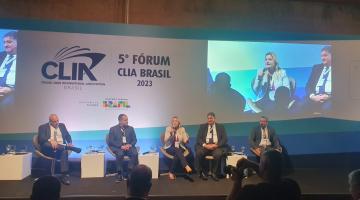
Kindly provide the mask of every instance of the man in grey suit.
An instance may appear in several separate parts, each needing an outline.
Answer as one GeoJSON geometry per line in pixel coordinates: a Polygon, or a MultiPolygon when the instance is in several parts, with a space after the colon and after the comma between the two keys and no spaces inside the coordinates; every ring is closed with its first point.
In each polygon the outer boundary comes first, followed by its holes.
{"type": "Polygon", "coordinates": [[[280,145],[279,140],[274,129],[272,127],[268,126],[268,118],[264,116],[263,115],[260,119],[259,125],[254,128],[250,134],[249,138],[250,150],[257,156],[258,160],[263,152],[269,149],[274,149],[280,152],[282,151],[282,149],[280,145]]]}
{"type": "Polygon", "coordinates": [[[73,146],[71,137],[64,123],[59,123],[59,117],[55,114],[51,114],[49,117],[49,122],[44,124],[40,125],[38,129],[38,142],[40,146],[42,153],[50,157],[54,158],[59,159],[61,164],[60,168],[62,175],[60,179],[62,183],[66,185],[70,185],[70,182],[68,174],[69,167],[68,160],[68,154],[67,150],[71,150],[80,153],[81,149],[73,146]]]}
{"type": "Polygon", "coordinates": [[[215,122],[215,113],[211,112],[207,114],[207,123],[200,125],[199,132],[198,130],[196,145],[195,143],[196,158],[198,165],[198,170],[200,174],[200,178],[207,181],[207,176],[204,172],[203,168],[206,163],[205,156],[210,155],[214,157],[212,169],[210,169],[208,174],[213,180],[218,181],[216,174],[218,167],[220,162],[219,162],[224,153],[226,153],[227,149],[227,135],[224,126],[215,122]]]}
{"type": "Polygon", "coordinates": [[[138,153],[135,145],[137,141],[136,135],[133,127],[128,125],[128,117],[124,114],[120,114],[118,118],[119,124],[114,126],[110,128],[109,135],[109,146],[111,150],[115,153],[116,157],[116,165],[118,174],[116,182],[119,182],[127,179],[127,175],[134,167],[134,166],[138,164],[138,153]],[[130,157],[130,160],[126,163],[124,161],[124,156],[130,157]],[[124,169],[124,164],[126,164],[126,168],[124,169]]]}

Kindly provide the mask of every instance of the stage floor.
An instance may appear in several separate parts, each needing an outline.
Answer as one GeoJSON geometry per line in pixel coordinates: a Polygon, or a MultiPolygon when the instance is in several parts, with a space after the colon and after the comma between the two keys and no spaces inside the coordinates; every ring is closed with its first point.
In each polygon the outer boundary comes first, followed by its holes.
{"type": "MultiPolygon", "coordinates": [[[[221,179],[218,183],[210,179],[207,181],[200,180],[197,175],[193,175],[195,181],[191,182],[180,177],[173,181],[168,180],[166,175],[153,180],[153,185],[151,189],[150,195],[155,197],[158,196],[226,196],[229,192],[233,182],[229,179],[221,179]]],[[[288,176],[298,182],[301,188],[303,194],[348,194],[347,175],[351,169],[296,169],[294,173],[288,176]]],[[[81,179],[77,174],[71,177],[72,185],[68,186],[63,185],[61,193],[61,197],[92,196],[125,196],[126,192],[126,182],[115,183],[115,177],[93,178],[81,179]]],[[[15,198],[28,198],[31,193],[33,178],[29,177],[20,181],[0,181],[0,199],[15,198]]],[[[250,183],[256,179],[256,175],[247,179],[250,183]]]]}

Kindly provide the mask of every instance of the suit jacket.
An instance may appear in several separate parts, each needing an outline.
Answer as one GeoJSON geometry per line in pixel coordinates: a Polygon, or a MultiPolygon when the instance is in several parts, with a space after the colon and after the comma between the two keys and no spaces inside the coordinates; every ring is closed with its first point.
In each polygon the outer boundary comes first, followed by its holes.
{"type": "MultiPolygon", "coordinates": [[[[125,145],[123,142],[122,137],[122,133],[120,129],[120,125],[116,125],[112,127],[111,126],[109,133],[109,146],[113,151],[120,150],[121,148],[121,146],[125,145]]],[[[125,126],[125,130],[126,144],[131,144],[135,149],[135,145],[137,142],[137,140],[135,132],[133,127],[131,126],[125,126]]]]}
{"type": "MultiPolygon", "coordinates": [[[[218,142],[219,143],[217,143],[220,148],[224,148],[223,147],[227,148],[227,135],[224,126],[220,124],[216,123],[215,124],[217,134],[218,142]]],[[[200,127],[198,131],[196,144],[196,148],[201,147],[202,147],[203,144],[206,143],[206,138],[208,130],[208,125],[207,123],[205,124],[200,125],[200,127]]]]}
{"type": "Polygon", "coordinates": [[[0,66],[2,64],[4,60],[7,55],[8,54],[4,51],[2,52],[0,52],[0,66]]]}
{"type": "MultiPolygon", "coordinates": [[[[5,59],[7,55],[8,54],[4,51],[2,52],[0,52],[0,66],[1,66],[5,59]]],[[[13,87],[13,85],[7,85],[8,84],[4,83],[6,84],[1,86],[0,84],[1,87],[13,87]]],[[[7,74],[6,77],[9,77],[9,74],[7,74]]]]}
{"type": "Polygon", "coordinates": [[[316,86],[323,70],[324,66],[323,64],[318,64],[313,66],[312,71],[305,88],[306,92],[307,98],[309,98],[310,94],[315,94],[316,86]]]}
{"type": "MultiPolygon", "coordinates": [[[[44,145],[43,144],[49,141],[47,140],[50,139],[51,133],[50,129],[50,125],[49,123],[45,123],[45,124],[40,125],[38,129],[38,141],[40,145],[44,145]]],[[[72,140],[70,135],[66,128],[66,127],[63,123],[59,123],[58,128],[59,126],[60,131],[61,131],[64,144],[67,143],[72,143],[72,140]]]]}
{"type": "MultiPolygon", "coordinates": [[[[250,134],[249,139],[250,148],[258,148],[261,141],[262,135],[261,129],[260,125],[259,125],[252,130],[250,134]]],[[[271,147],[272,147],[276,149],[280,149],[280,144],[277,136],[275,131],[276,130],[269,126],[267,126],[268,131],[269,139],[271,143],[271,147]]]]}

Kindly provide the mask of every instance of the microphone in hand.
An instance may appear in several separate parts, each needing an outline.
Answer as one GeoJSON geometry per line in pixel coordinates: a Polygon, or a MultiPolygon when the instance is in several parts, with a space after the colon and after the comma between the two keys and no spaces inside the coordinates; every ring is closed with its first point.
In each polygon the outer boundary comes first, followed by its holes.
{"type": "Polygon", "coordinates": [[[264,69],[259,71],[258,74],[258,79],[262,79],[262,77],[263,77],[265,73],[268,69],[266,66],[264,69]]]}

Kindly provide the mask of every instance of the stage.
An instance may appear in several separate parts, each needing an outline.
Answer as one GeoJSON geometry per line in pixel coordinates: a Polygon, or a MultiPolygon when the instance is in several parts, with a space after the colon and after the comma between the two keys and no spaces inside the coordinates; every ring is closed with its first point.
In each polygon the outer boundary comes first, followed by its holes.
{"type": "MultiPolygon", "coordinates": [[[[201,199],[225,199],[231,188],[233,182],[229,179],[221,179],[218,183],[210,179],[207,181],[200,180],[196,175],[193,175],[195,182],[190,182],[179,176],[175,181],[168,180],[165,174],[156,179],[153,179],[153,185],[150,194],[150,199],[188,199],[192,198],[201,199]]],[[[330,169],[309,168],[305,169],[296,169],[295,172],[288,176],[298,182],[301,188],[303,196],[302,199],[350,199],[350,195],[348,195],[347,174],[352,169],[330,169]]],[[[78,174],[72,174],[71,179],[71,186],[62,185],[61,197],[65,199],[124,199],[126,192],[126,182],[115,183],[115,177],[111,176],[102,178],[93,178],[81,179],[78,174]]],[[[32,185],[34,178],[29,177],[21,181],[0,181],[0,199],[25,199],[30,197],[32,185]]],[[[253,176],[248,178],[248,182],[256,181],[257,177],[253,176]]]]}

